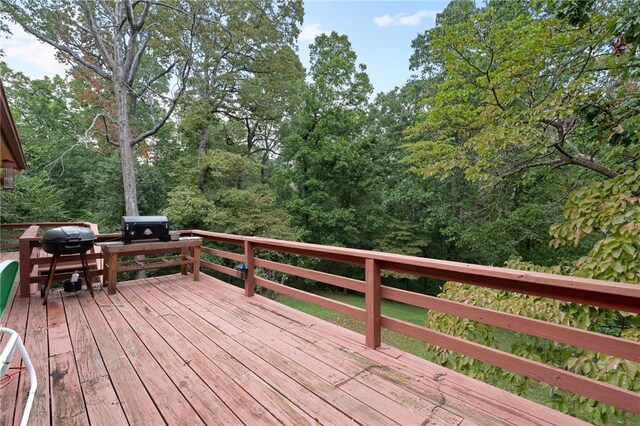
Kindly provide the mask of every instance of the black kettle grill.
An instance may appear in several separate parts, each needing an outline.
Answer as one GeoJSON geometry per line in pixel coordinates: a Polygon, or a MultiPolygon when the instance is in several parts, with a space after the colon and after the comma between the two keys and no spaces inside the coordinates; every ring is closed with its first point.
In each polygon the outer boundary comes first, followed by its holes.
{"type": "Polygon", "coordinates": [[[56,266],[61,255],[68,255],[79,254],[81,261],[85,279],[92,297],[94,297],[92,285],[89,279],[88,268],[88,263],[86,257],[86,252],[93,248],[96,237],[90,228],[75,226],[64,226],[51,229],[43,233],[40,242],[44,251],[53,255],[47,279],[47,285],[43,296],[44,298],[43,304],[46,304],[56,266]]]}

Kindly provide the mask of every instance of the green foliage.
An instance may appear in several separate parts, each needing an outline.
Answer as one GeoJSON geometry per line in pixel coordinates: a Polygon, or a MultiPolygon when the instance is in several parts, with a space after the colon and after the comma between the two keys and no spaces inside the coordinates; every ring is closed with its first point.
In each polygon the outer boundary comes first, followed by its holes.
{"type": "Polygon", "coordinates": [[[640,283],[640,170],[628,170],[627,172],[607,181],[600,181],[574,191],[568,201],[564,210],[565,223],[551,225],[550,232],[554,238],[550,243],[556,247],[562,244],[577,244],[583,239],[592,234],[597,234],[600,238],[587,255],[580,258],[575,264],[574,273],[579,276],[632,283],[640,283]]]}
{"type": "Polygon", "coordinates": [[[171,223],[173,228],[182,229],[210,229],[215,223],[216,209],[213,203],[202,195],[195,187],[178,186],[168,194],[167,205],[162,213],[167,216],[171,223]]]}
{"type": "Polygon", "coordinates": [[[297,240],[300,236],[299,230],[292,226],[287,212],[277,205],[275,194],[260,181],[260,165],[245,156],[221,150],[210,150],[199,167],[205,187],[204,194],[194,186],[178,186],[169,193],[167,206],[163,211],[175,226],[185,229],[203,229],[235,234],[260,236],[290,240],[297,240]]]}
{"type": "Polygon", "coordinates": [[[570,27],[552,14],[537,14],[517,2],[492,2],[478,10],[471,1],[452,2],[438,18],[436,27],[414,40],[416,51],[412,63],[426,72],[433,72],[438,85],[435,95],[424,100],[424,110],[408,133],[419,141],[407,144],[407,161],[415,172],[423,176],[447,177],[456,169],[462,170],[468,179],[490,185],[534,167],[574,165],[611,177],[629,165],[625,159],[633,158],[638,149],[637,118],[638,87],[629,79],[631,70],[639,68],[636,56],[629,54],[615,56],[609,53],[612,35],[607,24],[621,2],[596,2],[587,27],[570,27]]]}
{"type": "MultiPolygon", "coordinates": [[[[510,332],[493,326],[430,310],[425,323],[426,327],[541,362],[634,391],[640,388],[640,372],[638,364],[634,362],[561,344],[520,333],[510,332]]],[[[616,335],[636,340],[640,334],[640,321],[637,315],[624,314],[587,306],[451,282],[444,284],[440,297],[494,310],[546,321],[567,326],[616,335]]],[[[535,384],[529,379],[501,369],[429,344],[428,349],[434,352],[437,362],[471,376],[518,393],[527,393],[535,384]]],[[[619,410],[543,384],[551,396],[549,402],[553,407],[569,414],[605,424],[609,415],[623,415],[619,410]]],[[[562,274],[568,272],[567,268],[544,268],[525,262],[515,260],[507,263],[508,267],[521,270],[562,274]]]]}
{"type": "Polygon", "coordinates": [[[362,211],[358,212],[368,192],[364,184],[366,173],[364,146],[358,143],[365,121],[365,108],[368,95],[372,89],[363,66],[356,67],[354,53],[346,36],[341,36],[335,33],[328,35],[319,35],[311,48],[311,68],[309,76],[313,82],[302,92],[303,103],[287,127],[283,138],[282,161],[283,166],[276,177],[288,210],[296,220],[295,224],[304,229],[307,241],[332,245],[358,245],[362,211]]]}
{"type": "Polygon", "coordinates": [[[0,191],[0,223],[39,222],[62,221],[70,216],[64,203],[62,191],[52,184],[44,172],[36,175],[31,176],[24,174],[17,177],[15,189],[10,191],[0,191]]]}

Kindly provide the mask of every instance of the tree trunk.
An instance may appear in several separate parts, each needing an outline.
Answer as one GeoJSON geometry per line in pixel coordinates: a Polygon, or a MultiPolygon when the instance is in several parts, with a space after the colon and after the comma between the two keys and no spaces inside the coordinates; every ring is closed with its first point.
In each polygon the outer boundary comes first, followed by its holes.
{"type": "Polygon", "coordinates": [[[129,121],[128,104],[128,95],[125,84],[114,78],[114,85],[117,116],[117,123],[119,142],[121,166],[125,204],[125,209],[126,215],[135,216],[139,215],[137,199],[137,189],[135,173],[135,166],[133,156],[133,150],[131,143],[132,138],[129,121]]]}
{"type": "MultiPolygon", "coordinates": [[[[114,77],[114,86],[116,105],[118,135],[119,139],[120,157],[124,196],[125,202],[125,212],[127,216],[139,216],[139,210],[137,200],[137,184],[135,174],[135,164],[133,156],[133,148],[131,144],[132,138],[129,120],[128,95],[125,84],[118,79],[114,77]]],[[[145,270],[141,270],[136,275],[137,279],[143,279],[147,276],[145,270]]],[[[144,260],[144,255],[134,257],[138,260],[144,260]]]]}
{"type": "MultiPolygon", "coordinates": [[[[205,126],[200,132],[199,138],[198,151],[198,159],[200,163],[202,162],[205,157],[207,152],[208,130],[208,126],[205,126]]],[[[199,170],[197,177],[197,185],[200,190],[204,193],[204,170],[199,170]]]]}

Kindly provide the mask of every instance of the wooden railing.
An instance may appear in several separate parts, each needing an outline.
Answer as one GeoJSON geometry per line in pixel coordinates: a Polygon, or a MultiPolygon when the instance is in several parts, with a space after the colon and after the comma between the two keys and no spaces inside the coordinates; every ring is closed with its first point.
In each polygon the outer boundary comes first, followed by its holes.
{"type": "MultiPolygon", "coordinates": [[[[393,288],[382,285],[381,271],[386,270],[449,281],[454,281],[473,285],[639,314],[640,310],[640,286],[572,277],[506,269],[378,252],[217,233],[192,229],[181,234],[201,237],[207,242],[230,244],[238,247],[239,253],[203,246],[201,253],[246,264],[245,295],[253,296],[256,285],[354,317],[365,322],[365,344],[375,349],[381,344],[381,328],[392,330],[554,386],[640,415],[640,394],[545,364],[380,314],[382,298],[435,311],[454,315],[494,326],[617,357],[640,363],[640,342],[628,340],[575,328],[393,288]],[[365,309],[359,308],[274,282],[255,274],[255,268],[261,268],[324,283],[365,294],[365,309]],[[304,268],[257,257],[256,249],[298,255],[362,266],[364,270],[365,280],[360,280],[304,268]]],[[[43,223],[2,225],[5,229],[28,228],[19,238],[21,270],[21,285],[25,279],[28,297],[28,284],[42,279],[31,274],[33,266],[49,261],[31,257],[33,249],[39,246],[38,228],[70,224],[43,223]]],[[[201,259],[201,267],[235,277],[237,271],[227,266],[201,259]]],[[[95,224],[77,224],[91,227],[101,241],[117,238],[117,234],[98,234],[95,224]]],[[[93,253],[90,258],[99,259],[101,253],[93,253]]]]}
{"type": "MultiPolygon", "coordinates": [[[[345,314],[365,321],[365,344],[375,349],[381,344],[381,328],[392,330],[554,386],[640,415],[640,394],[545,364],[390,317],[381,315],[381,299],[387,299],[431,310],[454,315],[494,326],[617,357],[640,363],[640,342],[633,341],[548,322],[384,286],[381,282],[381,271],[386,270],[456,282],[627,312],[640,314],[640,286],[573,277],[514,270],[370,251],[216,233],[192,229],[191,235],[202,237],[206,241],[243,246],[243,254],[206,247],[201,248],[203,253],[247,264],[248,269],[245,284],[245,295],[252,296],[256,285],[345,314]],[[365,309],[359,308],[286,286],[255,275],[255,267],[275,271],[364,293],[365,297],[365,309]],[[364,281],[299,267],[256,257],[255,250],[293,254],[363,266],[365,274],[364,281]]],[[[234,276],[236,270],[202,259],[201,267],[234,276]]]]}
{"type": "MultiPolygon", "coordinates": [[[[43,230],[60,226],[81,226],[90,228],[98,238],[98,241],[114,238],[115,234],[104,234],[100,235],[97,225],[89,222],[40,222],[36,223],[13,223],[0,225],[0,237],[3,241],[2,248],[18,248],[20,268],[19,277],[20,297],[29,297],[31,293],[31,284],[46,282],[47,276],[38,272],[42,267],[50,264],[51,258],[40,250],[40,239],[43,230]],[[21,233],[16,231],[25,229],[21,233]]],[[[102,276],[102,255],[99,247],[95,246],[86,256],[89,263],[93,263],[96,267],[90,271],[90,277],[102,276]]],[[[73,271],[60,272],[63,265],[59,266],[54,273],[53,280],[60,280],[69,279],[73,271]]],[[[70,255],[64,257],[64,262],[75,262],[80,263],[80,255],[70,255]]]]}

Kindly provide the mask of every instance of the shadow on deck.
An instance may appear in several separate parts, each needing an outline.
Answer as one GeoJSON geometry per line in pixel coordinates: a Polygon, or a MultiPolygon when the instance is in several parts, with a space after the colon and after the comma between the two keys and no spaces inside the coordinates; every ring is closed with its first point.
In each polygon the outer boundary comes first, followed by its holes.
{"type": "MultiPolygon", "coordinates": [[[[503,424],[584,424],[576,419],[385,345],[375,350],[365,347],[363,336],[259,296],[246,299],[241,290],[202,273],[199,283],[179,274],[119,283],[117,295],[110,296],[99,290],[94,301],[85,290],[72,295],[54,291],[45,307],[37,294],[27,298],[16,297],[0,323],[20,332],[38,373],[39,386],[30,424],[154,425],[165,424],[363,424],[442,425],[503,424]]],[[[26,375],[16,376],[0,393],[0,425],[19,421],[29,383],[26,375]]]]}

